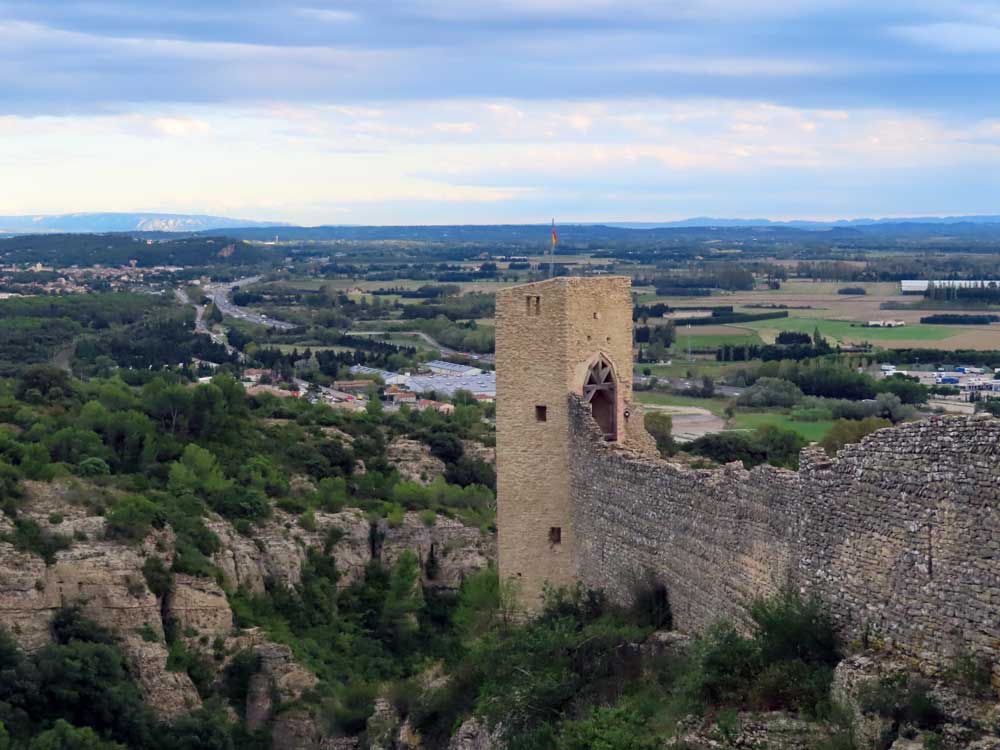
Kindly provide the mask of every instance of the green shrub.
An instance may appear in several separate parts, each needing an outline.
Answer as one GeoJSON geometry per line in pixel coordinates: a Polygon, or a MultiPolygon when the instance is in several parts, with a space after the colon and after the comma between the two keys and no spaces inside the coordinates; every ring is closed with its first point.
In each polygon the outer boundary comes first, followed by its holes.
{"type": "Polygon", "coordinates": [[[138,495],[130,495],[122,498],[106,516],[105,534],[109,539],[119,539],[135,543],[144,539],[150,532],[154,523],[162,522],[162,515],[157,505],[145,497],[138,495]]]}
{"type": "Polygon", "coordinates": [[[957,658],[949,674],[950,679],[965,692],[975,697],[984,698],[989,698],[993,696],[992,678],[992,663],[989,658],[968,653],[960,653],[957,658]]]}
{"type": "Polygon", "coordinates": [[[260,671],[260,655],[249,649],[245,649],[234,655],[223,672],[221,682],[223,691],[232,706],[242,717],[245,713],[251,678],[260,671]]]}
{"type": "Polygon", "coordinates": [[[165,566],[163,562],[160,558],[151,556],[146,559],[143,565],[142,571],[149,589],[154,595],[161,599],[169,594],[173,587],[173,572],[165,566]]]}
{"type": "Polygon", "coordinates": [[[151,624],[147,622],[142,627],[138,629],[138,632],[144,641],[151,643],[159,642],[160,638],[158,634],[151,624]]]}
{"type": "Polygon", "coordinates": [[[67,644],[73,641],[110,645],[116,642],[111,631],[84,617],[78,607],[65,607],[57,611],[51,622],[51,628],[56,642],[60,644],[67,644]]]}
{"type": "Polygon", "coordinates": [[[305,513],[301,514],[298,520],[300,527],[309,532],[315,532],[317,529],[317,523],[315,515],[312,511],[306,511],[305,513]]]}
{"type": "Polygon", "coordinates": [[[858,694],[858,702],[861,709],[867,712],[873,712],[900,723],[912,724],[922,729],[935,729],[945,718],[930,690],[930,685],[923,679],[904,674],[898,674],[877,680],[870,681],[862,685],[858,694]]]}
{"type": "Polygon", "coordinates": [[[339,687],[335,692],[333,700],[327,706],[330,713],[331,728],[338,734],[347,735],[355,735],[364,730],[368,719],[374,711],[374,703],[377,692],[376,685],[360,682],[354,682],[339,687]]]}
{"type": "Polygon", "coordinates": [[[597,708],[585,719],[564,722],[560,736],[556,745],[556,750],[657,750],[663,745],[662,739],[651,733],[646,719],[633,709],[622,706],[610,708],[597,708]]]}
{"type": "Polygon", "coordinates": [[[86,477],[90,477],[105,476],[110,474],[110,468],[106,462],[102,458],[96,457],[89,457],[81,460],[77,466],[77,470],[80,475],[86,477]]]}
{"type": "Polygon", "coordinates": [[[633,603],[632,611],[638,623],[658,629],[672,629],[672,614],[666,585],[651,577],[647,578],[637,585],[633,593],[633,603]]]}
{"type": "Polygon", "coordinates": [[[424,525],[431,527],[435,525],[437,520],[437,513],[431,509],[420,511],[419,518],[424,525]]]}
{"type": "Polygon", "coordinates": [[[78,728],[59,718],[51,728],[32,738],[27,750],[125,750],[123,745],[103,739],[89,727],[78,728]]]}
{"type": "Polygon", "coordinates": [[[208,657],[196,650],[187,648],[183,640],[175,638],[169,643],[168,657],[166,666],[169,671],[180,672],[186,672],[202,698],[208,698],[212,693],[215,671],[208,657]]]}
{"type": "Polygon", "coordinates": [[[785,587],[776,597],[754,601],[750,608],[750,615],[756,626],[755,638],[764,662],[771,663],[788,660],[800,660],[809,664],[835,665],[839,659],[834,626],[824,607],[817,597],[804,598],[791,587],[785,587]]]}
{"type": "Polygon", "coordinates": [[[674,454],[676,448],[672,433],[672,419],[670,415],[656,411],[650,411],[644,414],[644,426],[646,430],[655,440],[657,449],[663,457],[674,454]]]}
{"type": "Polygon", "coordinates": [[[741,637],[729,623],[717,623],[695,642],[689,668],[678,680],[678,696],[690,705],[725,705],[738,704],[742,702],[759,669],[759,650],[752,640],[741,637]]]}
{"type": "Polygon", "coordinates": [[[44,529],[36,522],[27,518],[17,517],[14,521],[14,531],[6,536],[6,540],[13,544],[17,550],[36,554],[43,558],[47,565],[53,564],[59,551],[69,549],[72,541],[67,536],[44,529]]]}
{"type": "Polygon", "coordinates": [[[405,510],[397,504],[393,504],[389,506],[386,516],[387,522],[390,528],[399,528],[403,523],[405,519],[405,510]]]}
{"type": "Polygon", "coordinates": [[[749,695],[752,705],[759,710],[769,711],[783,709],[791,709],[813,716],[823,716],[828,713],[827,705],[832,674],[831,669],[808,664],[799,659],[785,661],[779,661],[768,666],[758,675],[750,689],[749,695]]]}

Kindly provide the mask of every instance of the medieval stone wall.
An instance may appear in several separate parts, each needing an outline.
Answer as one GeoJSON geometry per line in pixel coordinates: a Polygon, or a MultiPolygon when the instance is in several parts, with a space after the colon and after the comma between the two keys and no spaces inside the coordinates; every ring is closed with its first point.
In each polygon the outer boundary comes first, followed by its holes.
{"type": "Polygon", "coordinates": [[[677,628],[696,631],[725,616],[745,624],[748,603],[789,583],[823,598],[847,639],[867,633],[930,664],[949,665],[959,650],[995,656],[1000,652],[1000,420],[975,417],[934,418],[876,432],[830,459],[817,449],[804,450],[798,473],[766,466],[747,471],[737,464],[714,470],[694,470],[635,453],[602,440],[588,409],[571,395],[570,473],[577,576],[587,585],[607,591],[616,600],[628,602],[636,584],[650,574],[667,586],[677,628]]]}

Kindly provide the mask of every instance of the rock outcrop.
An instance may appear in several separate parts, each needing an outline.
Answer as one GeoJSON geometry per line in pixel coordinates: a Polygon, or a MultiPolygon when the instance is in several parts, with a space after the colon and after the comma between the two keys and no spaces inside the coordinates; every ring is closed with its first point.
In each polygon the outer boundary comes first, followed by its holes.
{"type": "Polygon", "coordinates": [[[455,520],[439,516],[431,526],[425,523],[417,513],[407,513],[400,525],[394,527],[383,521],[379,522],[378,530],[381,539],[380,558],[385,566],[392,566],[404,551],[411,550],[417,554],[424,572],[422,585],[429,589],[457,591],[465,577],[474,572],[486,567],[496,556],[495,539],[455,520]]]}
{"type": "MultiPolygon", "coordinates": [[[[108,492],[72,481],[47,483],[27,482],[22,513],[48,533],[58,533],[70,540],[70,548],[57,552],[49,565],[37,554],[16,549],[12,543],[0,540],[0,623],[26,652],[35,652],[53,641],[50,623],[55,613],[66,606],[78,607],[86,617],[116,633],[122,654],[147,703],[169,720],[198,708],[202,702],[188,674],[167,669],[168,653],[164,623],[171,622],[186,647],[206,654],[219,675],[234,654],[249,649],[259,657],[260,668],[251,680],[245,716],[251,728],[271,724],[276,748],[351,748],[350,742],[325,738],[314,719],[300,709],[278,710],[299,700],[318,682],[314,674],[296,663],[289,647],[271,643],[256,629],[234,632],[234,618],[223,585],[212,579],[178,573],[163,600],[149,590],[143,572],[144,564],[155,556],[168,568],[173,564],[175,541],[171,528],[155,529],[138,544],[107,538],[103,509],[108,492]]],[[[263,594],[266,582],[292,587],[299,583],[310,550],[333,557],[340,575],[338,586],[345,587],[363,578],[368,565],[375,559],[391,566],[408,546],[420,556],[427,587],[454,591],[468,574],[489,564],[495,555],[493,538],[451,519],[441,518],[428,527],[416,513],[407,513],[398,529],[383,522],[373,525],[361,510],[349,509],[336,513],[317,512],[306,529],[296,516],[279,511],[245,537],[219,516],[206,519],[206,524],[220,539],[220,550],[212,557],[226,586],[263,594]]],[[[402,721],[393,742],[417,743],[415,732],[402,721]]],[[[8,535],[14,528],[10,520],[0,514],[0,535],[8,535]]]]}
{"type": "Polygon", "coordinates": [[[177,625],[179,634],[192,646],[199,643],[203,646],[216,639],[224,639],[231,634],[233,627],[233,615],[224,591],[214,580],[180,574],[175,576],[174,585],[165,602],[165,609],[167,616],[172,618],[177,625]]]}
{"type": "Polygon", "coordinates": [[[335,558],[340,575],[339,586],[344,587],[363,577],[365,567],[372,558],[369,521],[359,509],[348,509],[338,513],[315,513],[316,530],[303,529],[294,516],[278,511],[272,519],[254,528],[252,539],[239,533],[227,522],[217,517],[206,524],[220,538],[221,550],[213,556],[213,561],[220,569],[231,587],[244,588],[252,593],[264,593],[266,581],[289,587],[298,583],[309,549],[324,549],[328,541],[336,539],[329,553],[335,558]]]}
{"type": "Polygon", "coordinates": [[[431,453],[429,447],[424,443],[406,438],[397,438],[387,446],[387,459],[397,470],[403,479],[424,484],[428,484],[437,477],[443,475],[445,468],[445,464],[431,453]]]}
{"type": "Polygon", "coordinates": [[[830,698],[848,712],[857,750],[880,750],[889,746],[906,750],[908,742],[918,742],[924,748],[922,735],[934,733],[938,747],[948,750],[965,750],[969,748],[1000,748],[1000,711],[995,695],[973,695],[962,691],[953,678],[945,680],[913,672],[913,662],[882,654],[865,654],[846,657],[835,669],[830,698]],[[900,723],[867,708],[864,693],[881,682],[894,679],[906,681],[919,680],[940,716],[938,724],[932,731],[900,723]]]}
{"type": "Polygon", "coordinates": [[[470,718],[463,722],[451,737],[448,746],[448,750],[502,750],[502,746],[495,733],[491,733],[488,727],[481,720],[474,718],[470,718]]]}
{"type": "Polygon", "coordinates": [[[296,663],[289,647],[271,643],[264,643],[253,649],[259,661],[259,669],[250,680],[245,714],[247,726],[251,729],[256,729],[264,725],[274,717],[275,710],[283,704],[296,701],[308,690],[314,687],[318,681],[315,675],[296,663]]]}

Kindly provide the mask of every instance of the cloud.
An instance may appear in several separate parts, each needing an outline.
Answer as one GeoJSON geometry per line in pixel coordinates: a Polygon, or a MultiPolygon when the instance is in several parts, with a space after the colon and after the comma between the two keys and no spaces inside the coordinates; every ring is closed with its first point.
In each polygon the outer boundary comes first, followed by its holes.
{"type": "Polygon", "coordinates": [[[97,208],[147,208],[261,214],[314,222],[349,211],[353,221],[519,219],[554,211],[583,219],[624,213],[654,218],[668,214],[828,212],[912,210],[933,200],[975,203],[996,195],[1000,102],[982,93],[1000,89],[1000,15],[995,2],[912,0],[759,0],[492,0],[173,0],[169,4],[150,0],[0,0],[0,213],[97,208]]]}
{"type": "Polygon", "coordinates": [[[316,20],[326,23],[332,23],[337,24],[357,22],[360,18],[358,14],[351,11],[339,9],[331,9],[305,7],[296,9],[296,13],[301,16],[309,19],[316,20]]]}
{"type": "Polygon", "coordinates": [[[895,30],[902,37],[922,45],[956,53],[989,53],[1000,52],[1000,22],[996,25],[986,25],[954,22],[956,23],[939,23],[900,27],[895,30]]]}

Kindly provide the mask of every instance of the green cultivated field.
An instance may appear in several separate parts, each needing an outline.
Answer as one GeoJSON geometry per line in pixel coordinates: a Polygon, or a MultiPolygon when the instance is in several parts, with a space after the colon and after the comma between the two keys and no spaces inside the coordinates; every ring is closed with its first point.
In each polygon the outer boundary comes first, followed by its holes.
{"type": "Polygon", "coordinates": [[[759,344],[763,343],[759,334],[755,331],[747,331],[743,333],[705,334],[694,333],[689,337],[686,333],[686,329],[680,328],[677,332],[676,338],[671,348],[672,352],[685,353],[689,345],[688,341],[690,337],[690,344],[691,350],[716,349],[724,345],[740,345],[759,344]]]}
{"type": "Polygon", "coordinates": [[[675,360],[669,365],[653,365],[637,363],[635,368],[637,373],[642,373],[646,368],[650,369],[652,375],[660,378],[665,377],[688,377],[688,372],[693,373],[691,377],[700,377],[704,375],[709,375],[718,381],[729,372],[738,370],[746,367],[746,363],[721,362],[714,360],[695,358],[694,362],[687,362],[683,351],[675,354],[675,360]]]}
{"type": "Polygon", "coordinates": [[[784,414],[769,412],[755,412],[751,413],[739,413],[735,415],[731,423],[734,429],[747,430],[755,430],[760,427],[771,425],[781,428],[792,430],[800,434],[805,439],[813,442],[821,440],[832,427],[833,422],[828,420],[813,422],[797,421],[784,414]]]}
{"type": "MultiPolygon", "coordinates": [[[[963,330],[950,326],[911,324],[898,328],[866,328],[848,321],[801,317],[791,317],[784,319],[766,320],[743,324],[758,331],[796,331],[812,334],[817,327],[823,336],[838,341],[939,341],[956,335],[963,330]]],[[[891,317],[891,311],[886,311],[886,318],[891,317]]]]}

